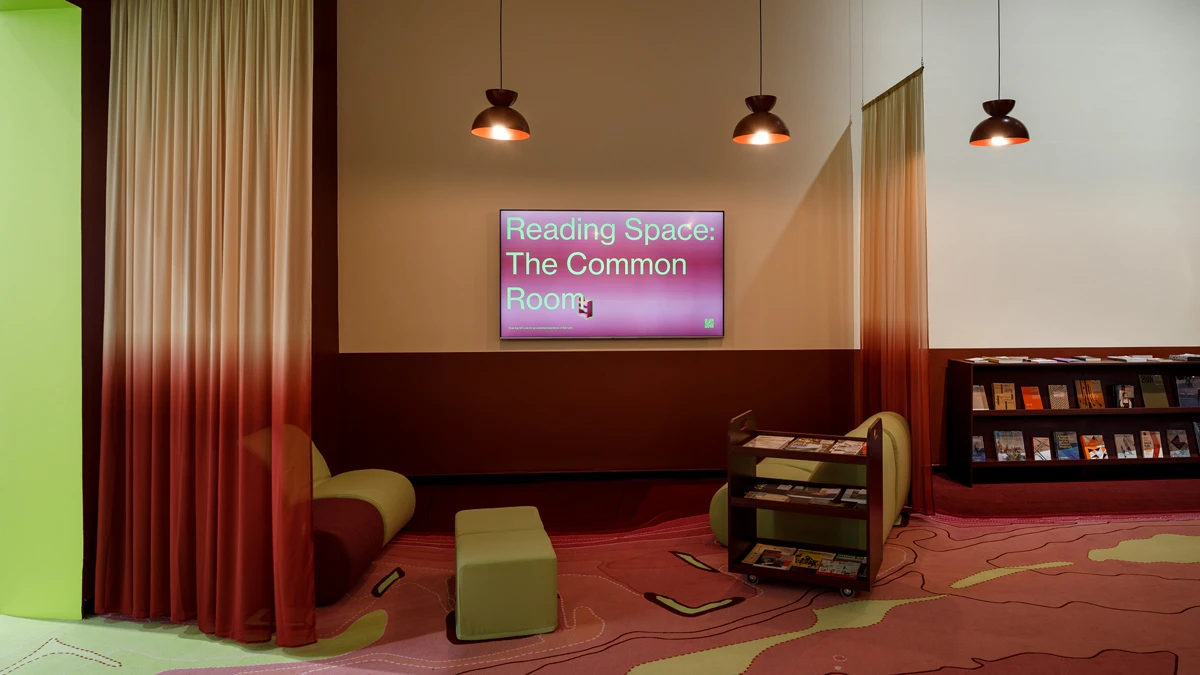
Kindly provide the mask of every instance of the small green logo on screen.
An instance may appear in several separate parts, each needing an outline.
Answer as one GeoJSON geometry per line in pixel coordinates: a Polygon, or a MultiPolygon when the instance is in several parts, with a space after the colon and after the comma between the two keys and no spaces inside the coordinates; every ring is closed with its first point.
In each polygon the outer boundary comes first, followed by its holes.
{"type": "Polygon", "coordinates": [[[710,318],[706,318],[704,321],[704,328],[711,329],[715,328],[715,319],[710,318]]]}

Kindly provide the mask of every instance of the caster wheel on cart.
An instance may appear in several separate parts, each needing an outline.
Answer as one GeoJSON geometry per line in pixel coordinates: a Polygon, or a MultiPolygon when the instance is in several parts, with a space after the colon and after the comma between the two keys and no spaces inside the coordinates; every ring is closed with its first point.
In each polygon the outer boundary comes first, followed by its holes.
{"type": "Polygon", "coordinates": [[[761,579],[756,575],[750,574],[752,575],[747,575],[747,582],[752,585],[758,585],[761,579]]]}
{"type": "Polygon", "coordinates": [[[841,588],[840,591],[841,595],[846,598],[853,598],[857,592],[854,589],[848,588],[841,588]]]}

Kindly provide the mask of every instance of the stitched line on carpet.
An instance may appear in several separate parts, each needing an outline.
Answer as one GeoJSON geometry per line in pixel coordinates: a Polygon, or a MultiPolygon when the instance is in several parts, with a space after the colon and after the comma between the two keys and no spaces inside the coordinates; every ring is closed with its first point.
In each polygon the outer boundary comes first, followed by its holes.
{"type": "MultiPolygon", "coordinates": [[[[994,660],[989,660],[971,656],[971,660],[978,666],[969,670],[977,670],[985,665],[998,663],[1021,656],[1047,656],[1073,660],[1092,660],[1107,652],[1143,655],[1162,654],[1171,654],[1174,658],[1174,673],[1178,673],[1178,667],[1179,655],[1173,652],[1162,650],[1150,652],[1138,652],[1121,649],[1104,649],[1091,656],[1080,657],[1044,652],[1023,652],[1007,656],[994,660]]],[[[949,668],[960,670],[959,666],[942,666],[936,670],[914,671],[903,673],[898,673],[895,675],[931,675],[949,668]]]]}
{"type": "MultiPolygon", "coordinates": [[[[480,666],[511,661],[507,659],[492,659],[480,662],[473,659],[486,658],[514,651],[521,651],[524,647],[481,655],[477,657],[452,661],[441,661],[415,658],[389,652],[382,652],[354,657],[347,656],[345,661],[325,664],[318,668],[302,671],[301,675],[305,675],[335,668],[355,665],[377,661],[382,663],[433,670],[465,666],[480,666]],[[420,665],[409,661],[419,661],[425,663],[436,663],[445,665],[420,665]],[[405,661],[393,661],[383,657],[394,657],[405,661]]],[[[588,643],[600,637],[606,629],[606,624],[591,607],[580,606],[573,611],[576,626],[565,630],[572,631],[578,627],[577,613],[584,608],[601,622],[600,631],[592,638],[578,643],[568,644],[528,653],[530,655],[550,652],[588,643]]],[[[283,668],[269,668],[246,671],[240,671],[240,675],[281,670],[283,668]]],[[[285,665],[289,668],[302,667],[303,665],[294,663],[285,665]]],[[[537,641],[545,643],[543,636],[539,635],[537,641]]]]}
{"type": "Polygon", "coordinates": [[[1076,604],[1090,606],[1116,612],[1126,612],[1164,616],[1171,616],[1180,615],[1192,610],[1200,608],[1200,605],[1189,606],[1173,612],[1169,612],[1113,607],[1103,605],[1087,601],[1077,600],[1071,600],[1059,605],[1044,605],[1025,601],[1015,600],[995,601],[972,596],[955,593],[950,590],[936,592],[924,587],[927,581],[923,572],[916,570],[911,570],[900,577],[902,578],[911,574],[919,575],[922,581],[920,585],[921,589],[929,593],[959,598],[970,601],[998,605],[1015,604],[1046,609],[1062,609],[1070,605],[1076,604]]]}
{"type": "MultiPolygon", "coordinates": [[[[770,621],[795,611],[807,608],[818,598],[833,591],[827,589],[818,591],[806,604],[796,607],[791,606],[803,600],[816,589],[809,589],[799,598],[782,606],[766,610],[715,626],[691,631],[671,632],[665,637],[654,634],[668,631],[631,631],[617,636],[607,644],[593,647],[590,652],[573,655],[569,658],[543,664],[525,674],[530,675],[546,667],[557,665],[601,653],[615,647],[621,646],[633,641],[645,639],[651,640],[684,641],[709,638],[727,634],[740,629],[770,621]],[[747,619],[760,617],[764,614],[783,609],[779,613],[744,625],[734,625],[747,619]],[[725,629],[711,635],[697,635],[724,628],[725,629]]],[[[464,675],[475,670],[467,670],[457,675],[464,675]]],[[[528,661],[513,661],[514,664],[524,663],[528,661]]]]}

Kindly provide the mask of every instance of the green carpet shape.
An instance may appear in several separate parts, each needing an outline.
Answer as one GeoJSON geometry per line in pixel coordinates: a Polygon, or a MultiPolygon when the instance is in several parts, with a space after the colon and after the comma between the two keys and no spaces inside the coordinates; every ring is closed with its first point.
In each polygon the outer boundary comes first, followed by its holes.
{"type": "Polygon", "coordinates": [[[387,612],[378,610],[359,618],[338,636],[302,648],[290,649],[276,647],[273,642],[251,645],[216,639],[203,634],[196,627],[171,624],[126,622],[97,618],[75,622],[40,621],[0,616],[0,635],[4,635],[5,656],[0,657],[0,675],[60,675],[65,672],[81,675],[118,672],[122,675],[153,675],[175,669],[201,667],[238,667],[284,664],[338,657],[366,647],[381,638],[387,623],[387,612]]]}
{"type": "Polygon", "coordinates": [[[699,615],[713,611],[715,609],[727,606],[734,603],[734,599],[729,598],[707,603],[696,607],[690,607],[671,598],[657,594],[654,596],[660,602],[665,605],[684,615],[699,615]]]}
{"type": "Polygon", "coordinates": [[[1050,562],[1021,566],[995,568],[979,572],[951,584],[951,588],[958,589],[972,586],[1022,571],[1057,567],[1070,566],[1072,562],[1050,562]]]}
{"type": "Polygon", "coordinates": [[[710,572],[718,572],[710,566],[696,558],[690,554],[672,551],[673,554],[685,562],[699,569],[710,572]]]}
{"type": "Polygon", "coordinates": [[[895,600],[867,600],[843,603],[813,611],[818,619],[812,627],[802,631],[792,632],[641,664],[629,671],[629,675],[676,675],[681,672],[690,675],[736,675],[745,671],[757,656],[771,647],[829,630],[867,627],[879,623],[892,608],[911,603],[940,599],[943,595],[895,600]]]}
{"type": "Polygon", "coordinates": [[[1110,560],[1145,563],[1200,563],[1200,536],[1172,534],[1159,534],[1147,539],[1134,539],[1121,541],[1115,548],[1091,550],[1088,555],[1092,561],[1106,561],[1110,560]]]}

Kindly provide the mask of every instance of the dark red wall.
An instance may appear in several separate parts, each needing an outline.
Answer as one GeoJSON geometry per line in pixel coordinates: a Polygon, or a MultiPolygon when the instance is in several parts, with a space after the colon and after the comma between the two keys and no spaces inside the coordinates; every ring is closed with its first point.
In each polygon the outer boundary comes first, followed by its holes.
{"type": "Polygon", "coordinates": [[[549,472],[685,470],[724,470],[727,420],[748,409],[755,409],[761,427],[836,434],[854,428],[854,350],[766,351],[700,350],[694,351],[616,351],[347,354],[341,355],[342,449],[329,459],[335,471],[368,468],[388,468],[409,476],[549,472]]]}

